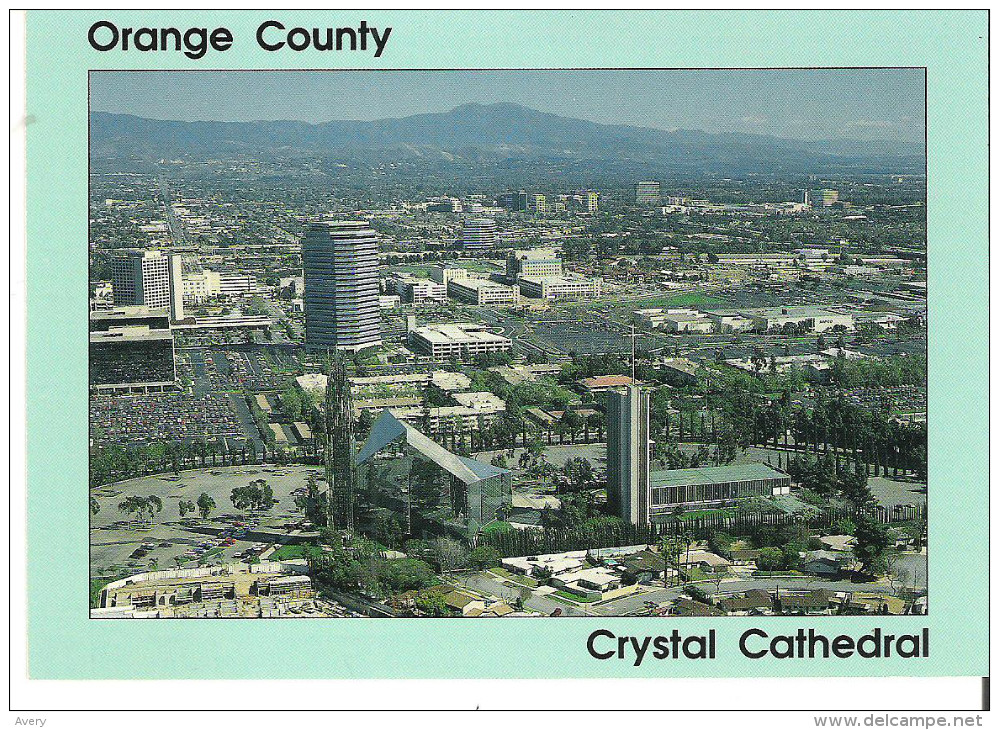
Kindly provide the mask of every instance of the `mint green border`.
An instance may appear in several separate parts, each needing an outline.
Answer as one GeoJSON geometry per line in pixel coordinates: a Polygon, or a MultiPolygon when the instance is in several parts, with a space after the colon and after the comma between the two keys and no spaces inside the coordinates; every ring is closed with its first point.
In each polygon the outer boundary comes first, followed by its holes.
{"type": "Polygon", "coordinates": [[[27,21],[28,279],[28,561],[29,661],[31,678],[413,678],[909,675],[988,675],[988,166],[987,89],[988,17],[986,11],[477,12],[473,11],[401,12],[29,12],[27,21]],[[931,658],[924,660],[751,661],[740,656],[735,642],[743,630],[756,623],[773,633],[815,625],[831,633],[868,631],[880,622],[863,617],[696,620],[619,619],[234,621],[92,621],[87,619],[87,74],[88,68],[318,68],[333,62],[344,68],[918,66],[928,68],[930,327],[931,612],[928,617],[887,617],[879,624],[900,631],[931,630],[931,658]],[[95,53],[85,41],[89,25],[104,17],[122,26],[227,25],[237,38],[232,50],[193,62],[178,54],[95,53]],[[266,53],[253,42],[255,26],[269,17],[304,26],[352,25],[361,20],[394,28],[386,54],[266,53]],[[619,661],[595,661],[584,650],[587,634],[600,626],[625,635],[718,629],[719,659],[648,661],[639,669],[619,661]]]}

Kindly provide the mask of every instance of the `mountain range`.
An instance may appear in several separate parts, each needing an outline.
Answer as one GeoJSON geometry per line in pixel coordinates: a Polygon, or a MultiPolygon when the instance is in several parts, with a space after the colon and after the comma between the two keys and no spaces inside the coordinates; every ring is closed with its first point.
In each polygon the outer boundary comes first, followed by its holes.
{"type": "Polygon", "coordinates": [[[849,140],[814,142],[740,133],[711,133],[694,130],[669,130],[623,125],[609,125],[551,114],[509,103],[494,104],[465,104],[449,111],[370,121],[333,121],[317,124],[295,121],[265,121],[241,122],[157,120],[122,114],[93,111],[90,116],[91,155],[98,156],[173,157],[191,155],[314,155],[345,154],[380,158],[415,157],[450,159],[457,157],[566,161],[574,164],[610,162],[619,167],[647,167],[650,172],[674,170],[732,174],[851,170],[871,172],[922,172],[926,146],[903,141],[876,142],[849,140]]]}

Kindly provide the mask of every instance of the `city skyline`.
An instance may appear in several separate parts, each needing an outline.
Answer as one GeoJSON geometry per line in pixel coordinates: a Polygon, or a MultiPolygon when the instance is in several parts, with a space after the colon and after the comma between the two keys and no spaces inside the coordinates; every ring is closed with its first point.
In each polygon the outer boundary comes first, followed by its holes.
{"type": "Polygon", "coordinates": [[[805,141],[842,140],[922,142],[924,135],[924,74],[922,69],[888,69],[611,70],[354,71],[156,72],[92,72],[90,88],[91,111],[129,114],[152,119],[184,121],[300,121],[312,124],[347,120],[368,121],[442,112],[467,104],[511,103],[548,113],[605,124],[616,124],[667,130],[687,129],[716,133],[746,133],[805,141]]]}

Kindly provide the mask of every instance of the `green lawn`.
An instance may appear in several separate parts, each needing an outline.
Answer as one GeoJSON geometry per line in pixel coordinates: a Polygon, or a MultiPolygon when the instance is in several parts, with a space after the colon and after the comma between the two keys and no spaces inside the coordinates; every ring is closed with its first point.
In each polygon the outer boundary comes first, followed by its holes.
{"type": "Polygon", "coordinates": [[[553,593],[550,596],[559,598],[574,603],[591,603],[599,601],[601,598],[590,598],[584,597],[561,590],[558,590],[553,593]]]}
{"type": "Polygon", "coordinates": [[[642,308],[649,308],[660,307],[664,308],[677,307],[706,307],[718,305],[721,300],[700,293],[692,292],[680,294],[667,295],[643,298],[638,302],[642,308]]]}
{"type": "Polygon", "coordinates": [[[305,545],[297,544],[292,545],[283,545],[275,550],[267,559],[270,561],[278,561],[296,559],[305,557],[305,545]]]}

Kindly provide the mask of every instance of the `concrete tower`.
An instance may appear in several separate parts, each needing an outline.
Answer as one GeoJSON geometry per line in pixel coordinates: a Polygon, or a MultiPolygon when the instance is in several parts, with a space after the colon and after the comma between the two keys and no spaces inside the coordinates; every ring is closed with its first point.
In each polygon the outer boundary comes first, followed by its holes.
{"type": "Polygon", "coordinates": [[[609,391],[607,405],[608,433],[607,460],[607,487],[608,503],[614,513],[632,524],[646,524],[649,520],[649,473],[650,451],[649,426],[650,402],[649,393],[633,385],[627,387],[623,392],[609,391]]]}

